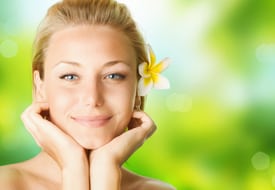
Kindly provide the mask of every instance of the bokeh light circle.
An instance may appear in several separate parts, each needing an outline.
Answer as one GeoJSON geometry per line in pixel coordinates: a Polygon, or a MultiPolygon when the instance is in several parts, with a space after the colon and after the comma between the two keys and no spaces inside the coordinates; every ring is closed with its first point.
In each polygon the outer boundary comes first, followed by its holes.
{"type": "Polygon", "coordinates": [[[192,97],[189,96],[185,94],[178,93],[174,93],[170,95],[169,95],[166,100],[166,104],[168,109],[173,112],[187,112],[191,110],[192,108],[192,97]]]}
{"type": "Polygon", "coordinates": [[[7,40],[2,41],[2,43],[0,45],[0,53],[3,57],[8,58],[10,58],[16,56],[16,55],[18,51],[18,46],[16,42],[12,40],[7,39],[7,40]]]}
{"type": "Polygon", "coordinates": [[[257,170],[265,170],[269,168],[270,166],[270,156],[267,154],[263,152],[258,152],[254,154],[251,159],[252,166],[257,170]]]}

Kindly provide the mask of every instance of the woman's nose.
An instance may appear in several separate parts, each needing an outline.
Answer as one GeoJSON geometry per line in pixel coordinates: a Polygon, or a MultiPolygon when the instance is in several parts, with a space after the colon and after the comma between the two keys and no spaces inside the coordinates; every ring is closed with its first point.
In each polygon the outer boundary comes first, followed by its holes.
{"type": "Polygon", "coordinates": [[[95,81],[89,81],[84,85],[83,86],[81,90],[83,92],[82,95],[82,101],[85,106],[98,107],[102,106],[104,102],[103,93],[103,88],[99,81],[93,80],[95,81]]]}

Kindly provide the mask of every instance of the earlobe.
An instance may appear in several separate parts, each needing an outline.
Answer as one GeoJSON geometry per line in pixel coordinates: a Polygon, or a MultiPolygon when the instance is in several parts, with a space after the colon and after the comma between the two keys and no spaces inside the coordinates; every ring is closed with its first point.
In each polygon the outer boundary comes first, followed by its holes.
{"type": "Polygon", "coordinates": [[[135,105],[134,110],[139,111],[141,110],[141,97],[137,95],[135,99],[135,105]]]}
{"type": "Polygon", "coordinates": [[[40,78],[40,74],[39,71],[35,70],[33,73],[33,82],[34,86],[33,93],[34,100],[40,102],[45,102],[46,100],[45,89],[44,85],[44,81],[40,78]]]}

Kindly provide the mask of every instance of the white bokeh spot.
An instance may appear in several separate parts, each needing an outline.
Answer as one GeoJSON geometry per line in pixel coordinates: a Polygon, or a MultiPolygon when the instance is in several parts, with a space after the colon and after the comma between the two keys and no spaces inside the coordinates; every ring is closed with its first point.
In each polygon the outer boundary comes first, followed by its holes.
{"type": "Polygon", "coordinates": [[[270,156],[267,154],[263,152],[258,152],[254,154],[251,159],[252,166],[257,170],[265,170],[269,168],[270,166],[270,156]]]}
{"type": "Polygon", "coordinates": [[[18,51],[18,47],[17,43],[11,40],[8,39],[3,41],[2,42],[0,45],[0,53],[3,57],[8,58],[10,58],[16,56],[16,55],[18,51]]]}
{"type": "Polygon", "coordinates": [[[178,93],[174,93],[170,95],[169,95],[166,100],[166,104],[169,111],[176,112],[187,112],[191,110],[192,108],[192,98],[190,96],[183,94],[178,93]]]}

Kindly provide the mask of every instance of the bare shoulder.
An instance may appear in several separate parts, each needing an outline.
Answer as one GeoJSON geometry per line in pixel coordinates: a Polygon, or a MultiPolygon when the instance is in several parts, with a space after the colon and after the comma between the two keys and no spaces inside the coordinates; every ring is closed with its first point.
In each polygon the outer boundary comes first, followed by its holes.
{"type": "Polygon", "coordinates": [[[122,181],[122,189],[125,190],[141,190],[139,189],[146,190],[176,190],[176,188],[169,184],[162,181],[146,177],[138,175],[130,171],[126,170],[125,170],[121,173],[123,174],[122,181]]]}
{"type": "Polygon", "coordinates": [[[147,178],[147,179],[145,178],[143,182],[140,186],[140,189],[147,190],[176,190],[173,186],[164,182],[158,180],[152,179],[147,178]]]}
{"type": "Polygon", "coordinates": [[[21,173],[17,168],[11,165],[6,165],[8,166],[0,166],[0,187],[6,190],[15,190],[19,188],[19,186],[22,190],[21,178],[22,174],[21,173]]]}

